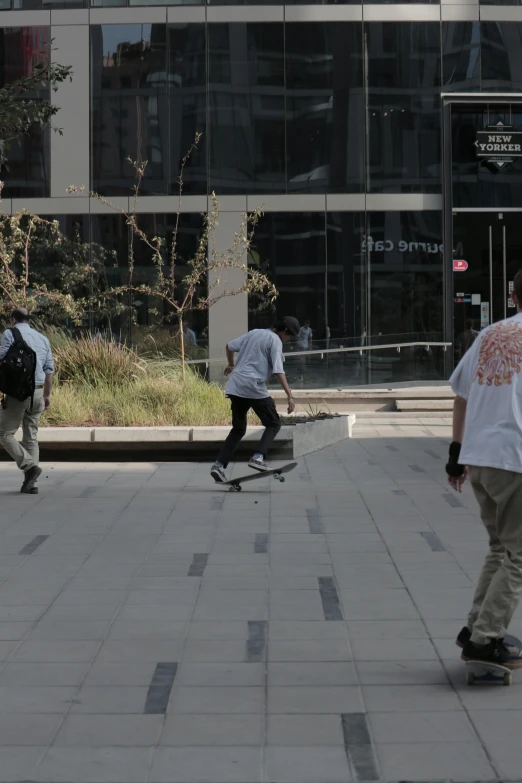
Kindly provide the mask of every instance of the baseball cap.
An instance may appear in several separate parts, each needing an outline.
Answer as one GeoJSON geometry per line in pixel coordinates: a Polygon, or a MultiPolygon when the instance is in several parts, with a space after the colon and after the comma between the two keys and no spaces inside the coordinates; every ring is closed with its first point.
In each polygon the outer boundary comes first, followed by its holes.
{"type": "Polygon", "coordinates": [[[285,316],[283,319],[283,323],[287,332],[291,333],[294,337],[298,336],[300,329],[300,325],[298,321],[295,317],[289,316],[285,316]]]}

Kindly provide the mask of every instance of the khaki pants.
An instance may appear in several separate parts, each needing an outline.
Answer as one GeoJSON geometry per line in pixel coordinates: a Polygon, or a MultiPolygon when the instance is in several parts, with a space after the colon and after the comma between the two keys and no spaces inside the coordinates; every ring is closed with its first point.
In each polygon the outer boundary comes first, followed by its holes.
{"type": "Polygon", "coordinates": [[[472,608],[468,618],[468,626],[472,631],[472,641],[478,644],[485,644],[491,638],[503,637],[518,605],[522,591],[522,474],[488,467],[470,467],[470,480],[476,498],[480,506],[481,517],[489,536],[489,548],[475,593],[472,608]]]}
{"type": "Polygon", "coordinates": [[[30,398],[22,402],[11,397],[6,397],[6,408],[0,408],[0,443],[24,473],[39,464],[38,428],[40,418],[44,410],[43,389],[36,389],[32,409],[30,398]],[[23,436],[21,444],[13,437],[22,424],[23,436]]]}

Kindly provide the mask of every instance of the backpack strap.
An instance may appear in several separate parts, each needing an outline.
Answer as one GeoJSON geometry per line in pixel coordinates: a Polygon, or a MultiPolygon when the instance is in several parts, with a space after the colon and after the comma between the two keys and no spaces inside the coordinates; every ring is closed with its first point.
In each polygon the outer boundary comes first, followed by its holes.
{"type": "Polygon", "coordinates": [[[10,330],[13,336],[13,339],[15,344],[22,341],[24,340],[20,331],[17,327],[12,327],[10,330]]]}

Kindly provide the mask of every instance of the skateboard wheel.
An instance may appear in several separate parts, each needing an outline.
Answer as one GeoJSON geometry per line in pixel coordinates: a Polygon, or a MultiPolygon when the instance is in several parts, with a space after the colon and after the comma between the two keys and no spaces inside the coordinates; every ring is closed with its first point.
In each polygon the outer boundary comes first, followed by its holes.
{"type": "Polygon", "coordinates": [[[285,482],[285,478],[284,476],[280,476],[279,480],[280,480],[281,483],[284,483],[285,482]]]}
{"type": "Polygon", "coordinates": [[[510,673],[506,673],[503,678],[503,684],[506,686],[510,686],[512,683],[512,674],[510,673]]]}
{"type": "Polygon", "coordinates": [[[475,680],[475,676],[473,672],[467,672],[466,678],[466,682],[468,686],[470,686],[474,684],[475,680]]]}

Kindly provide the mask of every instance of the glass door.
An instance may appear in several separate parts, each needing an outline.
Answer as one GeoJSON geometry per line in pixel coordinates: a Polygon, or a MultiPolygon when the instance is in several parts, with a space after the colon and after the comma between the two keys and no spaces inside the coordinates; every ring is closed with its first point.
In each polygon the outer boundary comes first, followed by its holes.
{"type": "Polygon", "coordinates": [[[515,314],[516,309],[511,297],[511,289],[514,276],[522,266],[522,212],[470,212],[458,211],[453,214],[453,270],[455,361],[459,361],[480,330],[490,324],[515,314]]]}

